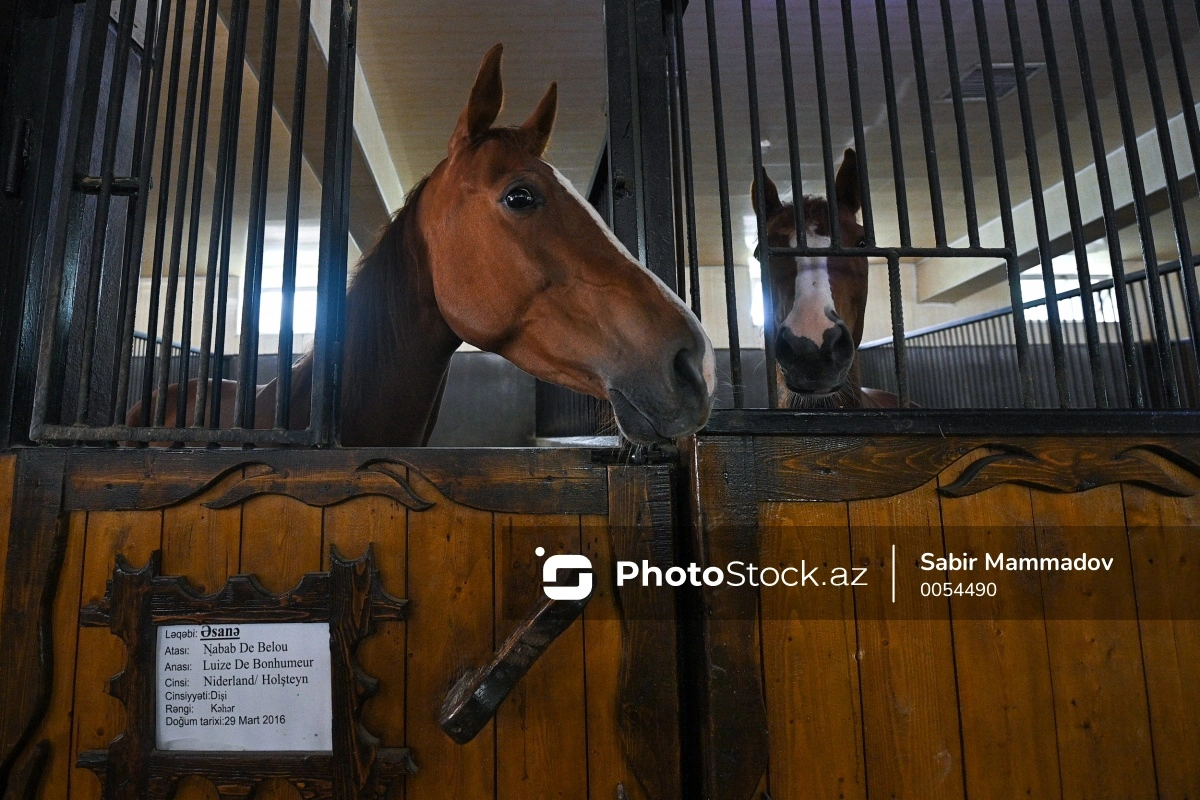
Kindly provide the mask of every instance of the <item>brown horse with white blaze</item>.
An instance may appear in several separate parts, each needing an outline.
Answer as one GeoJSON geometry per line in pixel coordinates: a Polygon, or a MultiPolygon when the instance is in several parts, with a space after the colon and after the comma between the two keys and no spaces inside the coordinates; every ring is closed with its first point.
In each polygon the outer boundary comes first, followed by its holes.
{"type": "MultiPolygon", "coordinates": [[[[543,159],[556,114],[557,86],[552,84],[530,117],[520,127],[493,127],[504,100],[499,68],[503,48],[498,44],[486,54],[466,106],[448,143],[448,156],[410,192],[404,205],[361,261],[346,298],[341,419],[343,445],[425,445],[433,429],[452,354],[463,341],[501,355],[534,376],[612,402],[619,428],[630,441],[644,444],[693,433],[707,421],[716,389],[714,348],[695,317],[677,297],[618,242],[594,210],[556,169],[543,159]]],[[[310,353],[294,368],[290,426],[303,429],[308,423],[312,362],[310,353]]],[[[275,382],[257,392],[255,427],[271,426],[275,382]]],[[[233,418],[233,382],[222,387],[222,424],[233,418]]]]}
{"type": "MultiPolygon", "coordinates": [[[[856,351],[863,335],[868,285],[868,264],[865,256],[850,254],[810,256],[773,255],[767,270],[772,290],[774,329],[766,334],[774,337],[779,405],[785,408],[895,406],[891,394],[861,387],[856,351]]],[[[824,197],[802,196],[806,248],[820,249],[832,246],[831,214],[837,213],[839,249],[865,246],[864,229],[856,219],[861,205],[856,151],[847,148],[835,178],[836,208],[824,197]]],[[[782,203],[776,185],[762,173],[768,243],[773,248],[797,248],[799,241],[795,203],[782,203]]],[[[758,213],[757,184],[752,184],[751,197],[758,213]]]]}

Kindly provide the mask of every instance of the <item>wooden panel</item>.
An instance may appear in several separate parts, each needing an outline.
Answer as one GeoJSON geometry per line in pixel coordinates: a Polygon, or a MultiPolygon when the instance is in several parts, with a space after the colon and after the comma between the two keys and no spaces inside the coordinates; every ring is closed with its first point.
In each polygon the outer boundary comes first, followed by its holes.
{"type": "MultiPolygon", "coordinates": [[[[260,496],[247,501],[242,508],[242,535],[239,573],[256,575],[266,589],[278,593],[290,589],[308,572],[316,572],[322,568],[322,511],[288,497],[276,496],[260,496]]],[[[297,796],[291,786],[276,781],[263,784],[255,795],[256,800],[284,800],[297,796]]]]}
{"type": "Polygon", "coordinates": [[[433,485],[419,477],[412,480],[413,488],[424,497],[437,500],[433,508],[422,512],[409,512],[408,587],[409,606],[406,711],[406,736],[419,772],[407,778],[407,800],[483,800],[494,797],[495,727],[492,722],[468,745],[457,745],[438,727],[437,716],[446,693],[463,672],[489,659],[495,645],[493,607],[493,514],[458,506],[441,497],[433,485]]]}
{"type": "Polygon", "coordinates": [[[1149,703],[1159,797],[1175,800],[1200,797],[1200,590],[1200,496],[1189,498],[1168,498],[1140,488],[1126,486],[1123,498],[1130,538],[1143,658],[1149,703]]]}
{"type": "Polygon", "coordinates": [[[897,560],[916,559],[923,551],[941,552],[943,546],[936,486],[932,481],[919,488],[891,498],[850,502],[853,564],[868,567],[867,585],[856,593],[861,666],[867,779],[871,797],[963,798],[964,793],[951,631],[947,617],[931,618],[915,587],[896,593],[896,603],[890,601],[891,544],[897,544],[897,560]]]}
{"type": "Polygon", "coordinates": [[[208,492],[186,503],[165,509],[163,516],[162,569],[164,575],[183,575],[200,591],[211,593],[220,589],[231,575],[238,573],[240,556],[242,515],[240,508],[218,509],[205,508],[204,503],[241,478],[241,470],[238,470],[208,492]]]}
{"type": "MultiPolygon", "coordinates": [[[[853,596],[850,589],[775,586],[761,588],[763,662],[770,742],[769,783],[774,800],[842,798],[854,800],[866,797],[861,704],[853,596]]],[[[786,503],[762,505],[759,517],[762,536],[762,566],[808,568],[819,567],[820,580],[826,580],[830,568],[851,566],[848,512],[846,503],[786,503]]]]}
{"type": "MultiPolygon", "coordinates": [[[[1007,580],[1004,573],[977,572],[956,574],[951,581],[999,581],[995,597],[957,596],[951,599],[967,796],[1008,800],[1015,797],[1055,798],[1061,796],[1052,688],[1039,580],[1007,580]]],[[[1029,489],[1016,485],[1001,485],[982,493],[958,498],[942,497],[941,508],[946,553],[966,554],[983,559],[985,553],[1036,555],[1029,489]]],[[[952,482],[956,476],[950,470],[939,477],[940,486],[952,482]]]]}
{"type": "Polygon", "coordinates": [[[1092,573],[1042,573],[1042,581],[1064,797],[1099,798],[1148,798],[1156,796],[1146,689],[1124,523],[1121,487],[1107,486],[1077,495],[1053,495],[1033,491],[1032,497],[1039,555],[1062,555],[1064,550],[1075,556],[1083,546],[1089,553],[1117,556],[1113,567],[1129,591],[1114,593],[1107,577],[1092,573]]]}
{"type": "MultiPolygon", "coordinates": [[[[78,650],[75,669],[74,724],[72,765],[83,750],[106,748],[111,740],[125,729],[125,714],[122,705],[108,694],[109,679],[125,667],[125,648],[117,637],[104,628],[80,628],[78,632],[78,650]]],[[[102,600],[119,553],[135,566],[145,565],[153,551],[161,547],[162,511],[137,512],[93,512],[88,514],[81,597],[83,603],[102,600]]],[[[86,769],[74,768],[70,780],[70,797],[75,798],[100,798],[100,785],[95,775],[86,769]]]]}
{"type": "Polygon", "coordinates": [[[55,666],[48,708],[34,737],[35,741],[48,741],[50,745],[49,758],[41,785],[40,796],[47,798],[66,797],[73,767],[71,737],[74,698],[76,650],[84,549],[87,521],[87,514],[76,514],[71,517],[65,554],[53,610],[53,662],[55,666]]]}
{"type": "MultiPolygon", "coordinates": [[[[498,800],[518,800],[531,797],[568,800],[587,796],[587,735],[582,622],[578,620],[556,638],[516,685],[498,709],[495,719],[497,760],[496,789],[498,800]]],[[[546,555],[581,552],[579,517],[498,515],[495,520],[496,636],[498,642],[509,636],[541,596],[541,562],[534,549],[544,546],[546,555]]]]}
{"type": "MultiPolygon", "coordinates": [[[[404,598],[407,591],[407,524],[406,509],[393,500],[379,497],[362,497],[324,510],[323,570],[329,567],[330,546],[335,546],[344,557],[357,558],[371,545],[384,589],[394,597],[404,598]]],[[[386,746],[405,747],[405,722],[406,626],[402,621],[376,623],[376,634],[361,644],[356,657],[364,671],[379,680],[378,691],[364,705],[362,719],[364,726],[386,746]]],[[[404,782],[396,780],[389,796],[395,800],[404,796],[404,782]]]]}
{"type": "MultiPolygon", "coordinates": [[[[0,605],[3,600],[3,589],[6,569],[13,495],[15,488],[17,455],[0,455],[0,605]]],[[[3,636],[3,629],[0,625],[0,637],[3,636]]],[[[0,638],[0,648],[3,648],[3,639],[0,638]]]]}

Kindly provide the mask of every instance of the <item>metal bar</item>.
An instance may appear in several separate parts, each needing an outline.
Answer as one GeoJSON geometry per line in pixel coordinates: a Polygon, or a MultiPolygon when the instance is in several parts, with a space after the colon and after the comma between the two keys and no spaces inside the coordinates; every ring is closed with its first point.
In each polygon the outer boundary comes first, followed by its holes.
{"type": "MultiPolygon", "coordinates": [[[[765,188],[762,180],[756,180],[755,185],[757,194],[756,203],[757,210],[756,217],[762,279],[761,283],[764,307],[764,356],[767,387],[768,407],[776,408],[779,401],[776,383],[776,363],[773,336],[775,329],[773,298],[770,271],[772,252],[767,236],[765,188]]],[[[760,125],[753,31],[752,7],[750,0],[742,0],[742,12],[751,135],[751,148],[754,176],[763,175],[760,125]]],[[[836,218],[836,214],[830,214],[831,222],[836,218]]]]}
{"type": "Polygon", "coordinates": [[[127,426],[86,427],[55,425],[44,425],[39,429],[41,440],[48,441],[103,442],[130,441],[142,443],[155,442],[215,443],[233,445],[302,445],[311,442],[306,431],[291,431],[236,429],[223,429],[127,426]]]}
{"type": "MultiPolygon", "coordinates": [[[[1150,92],[1150,97],[1171,210],[1176,242],[1181,261],[1186,261],[1193,252],[1174,151],[1153,42],[1143,0],[1133,0],[1132,4],[1150,92]]],[[[1194,165],[1200,163],[1195,160],[1200,154],[1200,127],[1197,123],[1194,98],[1191,89],[1172,0],[1163,0],[1167,15],[1167,26],[1182,104],[1182,108],[1194,165]]],[[[1200,295],[1193,270],[1183,270],[1185,310],[1192,330],[1200,330],[1200,295]]],[[[1200,373],[1200,361],[1194,339],[1191,348],[1192,364],[1200,373]]],[[[1182,363],[1184,352],[1180,341],[1180,358],[1182,363]]]]}
{"type": "Polygon", "coordinates": [[[643,257],[644,251],[640,228],[639,195],[635,181],[637,174],[640,130],[636,104],[634,56],[632,44],[632,17],[631,0],[605,0],[606,54],[606,68],[608,87],[608,139],[611,209],[609,216],[610,226],[617,237],[633,254],[643,257]]]}
{"type": "Polygon", "coordinates": [[[686,286],[686,234],[683,210],[682,171],[679,138],[679,115],[676,90],[678,75],[675,58],[675,46],[674,41],[668,49],[668,101],[671,148],[670,161],[672,185],[672,206],[674,226],[675,266],[675,277],[676,293],[687,303],[686,286]]]}
{"type": "MultiPolygon", "coordinates": [[[[675,36],[675,55],[678,86],[680,129],[682,144],[684,191],[684,207],[687,235],[689,260],[688,265],[691,290],[691,307],[697,319],[701,319],[701,301],[697,221],[695,206],[694,166],[692,158],[692,140],[690,124],[690,102],[687,78],[686,47],[683,32],[683,13],[682,0],[673,0],[673,16],[675,36]]],[[[683,292],[682,280],[678,291],[683,292]]]]}
{"type": "Polygon", "coordinates": [[[713,0],[704,0],[713,109],[719,201],[721,223],[726,315],[729,339],[731,380],[735,408],[740,409],[744,406],[744,383],[741,358],[732,242],[729,185],[719,61],[713,0]]]}
{"type": "MultiPolygon", "coordinates": [[[[829,214],[830,240],[832,247],[841,247],[840,226],[836,188],[836,173],[833,158],[833,149],[823,46],[823,36],[820,11],[820,2],[810,2],[811,35],[813,46],[813,68],[817,91],[819,125],[821,138],[827,199],[831,210],[829,214]]],[[[761,140],[756,133],[755,138],[756,148],[761,140]]],[[[774,373],[770,370],[769,378],[774,383],[774,373]]],[[[760,173],[757,165],[755,174],[760,173]]]]}
{"type": "Polygon", "coordinates": [[[807,247],[808,222],[805,218],[805,209],[801,161],[799,153],[799,137],[789,30],[786,7],[786,0],[776,0],[777,22],[781,58],[790,173],[798,246],[807,247]]]}
{"type": "Polygon", "coordinates": [[[235,404],[237,427],[253,428],[255,424],[259,330],[259,309],[261,296],[269,164],[274,105],[274,82],[279,9],[279,0],[266,0],[262,52],[259,80],[258,103],[250,195],[251,199],[247,244],[248,254],[243,286],[239,373],[235,404]]]}
{"type": "Polygon", "coordinates": [[[1142,346],[1141,339],[1143,310],[1142,305],[1148,305],[1145,289],[1135,294],[1133,298],[1132,308],[1138,339],[1139,378],[1147,400],[1147,407],[1160,406],[1164,398],[1160,397],[1154,402],[1151,381],[1151,372],[1157,375],[1162,372],[1157,349],[1153,347],[1149,348],[1142,346]],[[1148,350],[1149,360],[1145,357],[1148,350]]]}
{"type": "MultiPolygon", "coordinates": [[[[227,154],[226,170],[221,193],[222,206],[219,221],[215,217],[214,222],[220,225],[220,242],[214,338],[212,353],[211,383],[214,390],[210,400],[209,428],[221,427],[221,405],[224,374],[224,354],[230,271],[230,258],[238,134],[240,127],[240,107],[243,82],[242,78],[249,18],[249,0],[235,0],[235,10],[232,16],[237,19],[237,24],[232,26],[227,68],[233,72],[233,81],[229,95],[231,102],[227,128],[222,133],[219,151],[227,154]]],[[[202,380],[197,389],[207,389],[207,381],[202,380]]],[[[236,410],[230,424],[236,423],[236,410]]],[[[210,258],[210,275],[213,264],[210,258]]]]}
{"type": "Polygon", "coordinates": [[[1146,405],[1134,350],[1135,341],[1130,318],[1129,302],[1123,263],[1119,229],[1113,204],[1113,194],[1100,113],[1097,102],[1085,26],[1079,0],[1069,0],[1068,4],[1079,67],[1092,146],[1093,163],[1096,170],[1104,224],[1114,279],[1114,289],[1127,389],[1131,404],[1138,409],[1146,405]]]}
{"type": "Polygon", "coordinates": [[[1038,16],[1056,126],[1074,251],[1081,292],[1081,300],[1093,397],[1097,407],[1107,407],[1108,399],[1099,355],[1099,335],[1092,298],[1091,279],[1083,232],[1083,225],[1068,125],[1067,121],[1054,34],[1051,25],[1047,0],[1037,0],[1038,16]]]}
{"type": "MultiPolygon", "coordinates": [[[[218,2],[214,0],[209,6],[205,38],[204,62],[199,115],[200,124],[196,136],[196,156],[194,166],[193,191],[189,229],[184,305],[181,332],[180,381],[185,387],[189,379],[196,269],[200,231],[200,213],[202,201],[210,110],[218,2]]],[[[177,396],[176,417],[176,427],[185,427],[187,417],[187,391],[180,391],[177,396]]],[[[211,280],[210,274],[206,279],[206,289],[211,280]]],[[[215,243],[210,239],[209,248],[215,247],[215,243]]]]}
{"type": "Polygon", "coordinates": [[[122,0],[109,89],[101,157],[99,194],[93,224],[84,317],[82,351],[76,398],[76,424],[87,424],[95,338],[94,334],[111,204],[117,144],[119,137],[136,5],[136,0],[122,0]]]}
{"type": "Polygon", "coordinates": [[[1124,144],[1129,168],[1133,199],[1146,270],[1150,278],[1148,285],[1153,330],[1161,369],[1158,377],[1170,406],[1179,407],[1179,393],[1172,365],[1174,361],[1168,334],[1165,325],[1165,312],[1159,279],[1158,264],[1150,215],[1146,202],[1146,192],[1126,79],[1126,73],[1121,48],[1120,34],[1110,0],[1100,2],[1108,44],[1124,144]]]}
{"type": "Polygon", "coordinates": [[[876,0],[876,12],[879,35],[883,71],[884,91],[888,120],[888,125],[897,207],[897,218],[901,246],[906,247],[911,246],[911,232],[901,140],[899,128],[899,114],[897,106],[897,92],[895,83],[886,0],[876,0]]]}
{"type": "MultiPolygon", "coordinates": [[[[177,94],[182,54],[186,0],[178,0],[173,39],[162,152],[155,232],[155,241],[151,265],[152,270],[151,293],[147,326],[147,339],[154,342],[157,338],[161,282],[164,255],[167,218],[169,204],[177,107],[177,94]]],[[[142,424],[148,427],[151,423],[154,359],[148,356],[143,364],[142,403],[142,424]]],[[[164,339],[170,339],[173,331],[164,331],[164,339]]],[[[154,408],[154,419],[158,419],[158,409],[154,408]]]]}
{"type": "Polygon", "coordinates": [[[924,248],[918,247],[892,248],[877,246],[865,246],[863,247],[776,247],[771,249],[774,255],[804,256],[872,256],[885,257],[892,252],[897,252],[902,258],[917,257],[980,257],[1002,259],[1016,256],[1015,251],[1006,247],[1000,248],[924,248]]]}
{"type": "Polygon", "coordinates": [[[124,422],[129,409],[129,384],[132,350],[128,345],[132,342],[144,242],[145,223],[152,168],[153,138],[156,132],[158,101],[150,102],[151,76],[156,73],[161,74],[160,68],[162,55],[156,50],[158,13],[160,0],[148,0],[144,41],[148,46],[144,47],[140,64],[138,106],[136,116],[132,166],[130,171],[136,176],[138,191],[131,198],[127,211],[133,218],[133,224],[127,226],[122,272],[124,284],[118,322],[120,352],[117,368],[117,387],[113,405],[112,421],[115,425],[124,422]],[[146,140],[152,140],[149,150],[144,149],[146,140]]]}
{"type": "Polygon", "coordinates": [[[1014,0],[1005,0],[1005,5],[1018,97],[1035,222],[1035,227],[1047,303],[1048,323],[1055,386],[1059,406],[1067,409],[1070,405],[1070,392],[1066,377],[1065,359],[1060,316],[1056,298],[1057,291],[1055,283],[1042,180],[1028,84],[1025,72],[1022,38],[1014,0]]]}
{"type": "Polygon", "coordinates": [[[876,243],[876,238],[868,169],[865,131],[860,93],[859,71],[853,23],[853,12],[851,0],[842,0],[841,4],[850,96],[853,132],[857,157],[860,203],[866,242],[872,245],[876,243]]]}
{"type": "MultiPolygon", "coordinates": [[[[983,0],[972,0],[985,88],[985,97],[987,108],[1003,235],[1006,248],[1015,253],[1016,240],[1012,214],[1012,206],[1000,119],[993,74],[991,49],[983,0]]],[[[1028,333],[1024,314],[1018,262],[1014,255],[1005,257],[1011,305],[1014,313],[1013,325],[1023,406],[1030,407],[1033,403],[1033,384],[1029,361],[1028,333]]]]}
{"type": "Polygon", "coordinates": [[[945,247],[947,240],[943,202],[937,158],[935,133],[932,122],[931,105],[925,61],[918,0],[908,0],[908,11],[910,34],[913,50],[918,96],[918,102],[921,119],[936,244],[945,247]]]}
{"type": "Polygon", "coordinates": [[[290,400],[292,376],[294,300],[297,266],[301,179],[304,166],[303,157],[304,118],[306,110],[307,57],[309,42],[311,0],[301,0],[293,103],[288,193],[285,217],[285,235],[281,292],[281,305],[278,353],[278,371],[274,426],[278,429],[290,427],[290,400]]]}
{"type": "Polygon", "coordinates": [[[949,68],[949,77],[956,129],[969,242],[973,246],[979,246],[979,225],[970,155],[970,150],[963,103],[954,28],[950,0],[941,0],[941,15],[949,68]]]}
{"type": "Polygon", "coordinates": [[[890,309],[893,340],[893,354],[897,384],[898,404],[903,408],[909,404],[909,388],[907,354],[907,344],[904,329],[902,290],[898,255],[894,250],[888,257],[888,270],[890,309]]]}
{"type": "MultiPolygon", "coordinates": [[[[206,0],[196,0],[196,7],[191,47],[189,51],[189,71],[185,98],[183,127],[180,146],[179,179],[172,232],[166,303],[163,327],[163,342],[160,347],[157,392],[154,413],[154,426],[163,426],[165,418],[170,366],[174,333],[180,265],[183,251],[184,228],[188,197],[187,193],[195,124],[196,100],[201,62],[200,49],[202,45],[205,22],[206,0]]],[[[177,409],[182,409],[186,400],[186,373],[180,368],[177,409]]],[[[178,419],[176,424],[182,428],[185,421],[178,419]]],[[[190,297],[185,297],[185,304],[190,305],[190,297]]],[[[202,173],[195,178],[202,180],[202,173]]],[[[189,273],[195,269],[189,265],[189,273]]]]}

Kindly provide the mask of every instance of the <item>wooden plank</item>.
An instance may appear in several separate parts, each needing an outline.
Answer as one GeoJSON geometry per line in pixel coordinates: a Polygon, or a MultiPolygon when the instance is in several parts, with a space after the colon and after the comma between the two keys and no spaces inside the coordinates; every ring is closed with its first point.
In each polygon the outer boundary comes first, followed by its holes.
{"type": "Polygon", "coordinates": [[[491,723],[467,745],[457,745],[438,727],[437,718],[445,695],[460,675],[490,658],[495,645],[493,599],[493,515],[450,503],[427,481],[417,476],[411,481],[415,491],[436,503],[430,510],[408,513],[409,546],[408,550],[410,615],[407,623],[408,673],[405,703],[407,741],[420,772],[407,778],[407,800],[484,800],[495,796],[495,724],[491,723]]]}
{"type": "Polygon", "coordinates": [[[592,515],[581,517],[582,551],[593,563],[595,584],[593,596],[584,610],[583,623],[586,681],[588,768],[588,797],[615,798],[620,785],[631,800],[647,800],[622,750],[618,700],[620,691],[622,657],[624,638],[616,600],[615,570],[607,516],[592,515]]]}
{"type": "Polygon", "coordinates": [[[867,586],[856,590],[865,736],[866,772],[871,797],[963,798],[964,792],[951,630],[945,605],[923,601],[916,586],[899,586],[892,604],[890,588],[891,544],[896,544],[899,563],[913,563],[923,551],[941,552],[943,546],[936,484],[932,481],[919,488],[894,497],[850,502],[849,506],[853,565],[868,567],[867,586]]]}
{"type": "MultiPolygon", "coordinates": [[[[336,547],[343,556],[353,559],[361,556],[369,545],[373,547],[374,557],[384,589],[394,597],[404,598],[407,591],[407,510],[394,500],[378,497],[362,497],[324,510],[325,545],[322,553],[324,570],[329,568],[330,546],[336,547]]],[[[384,746],[405,747],[405,716],[404,693],[406,669],[406,627],[403,621],[376,622],[376,633],[363,641],[357,652],[357,660],[365,672],[379,681],[377,693],[363,706],[362,721],[367,730],[379,738],[384,746]]],[[[392,800],[403,798],[404,784],[398,780],[391,791],[392,800]]]]}
{"type": "MultiPolygon", "coordinates": [[[[125,729],[125,711],[120,703],[108,693],[109,679],[124,669],[126,652],[122,641],[105,628],[89,628],[78,629],[78,648],[75,666],[74,721],[71,763],[75,763],[80,753],[86,750],[107,748],[111,740],[125,729]]],[[[162,529],[162,511],[119,511],[88,513],[81,595],[84,604],[102,599],[119,553],[134,566],[143,566],[161,545],[162,529]]],[[[69,790],[71,798],[99,798],[101,787],[95,775],[87,769],[75,767],[70,776],[69,790]]]]}
{"type": "MultiPolygon", "coordinates": [[[[1016,797],[1056,798],[1061,796],[1053,700],[1040,581],[1025,575],[1017,577],[981,570],[951,574],[951,582],[998,582],[994,597],[956,596],[951,599],[967,794],[971,798],[1006,800],[1016,797]]],[[[983,561],[985,554],[1036,555],[1032,508],[1028,488],[1004,484],[982,493],[956,498],[940,498],[946,554],[968,554],[983,561]]],[[[955,469],[938,476],[941,487],[953,482],[955,469]]]]}
{"type": "MultiPolygon", "coordinates": [[[[319,571],[322,566],[322,509],[308,506],[288,497],[267,495],[248,500],[242,508],[242,529],[239,572],[255,575],[267,590],[280,593],[294,587],[305,573],[319,571]]],[[[298,796],[294,788],[279,779],[263,783],[255,794],[256,800],[281,800],[298,796]]]]}
{"type": "Polygon", "coordinates": [[[71,742],[78,624],[87,515],[80,513],[71,516],[65,555],[53,608],[53,654],[54,672],[48,708],[34,737],[34,741],[47,741],[50,745],[49,757],[41,783],[41,797],[67,797],[70,777],[73,767],[71,742]]]}
{"type": "Polygon", "coordinates": [[[1106,486],[1073,496],[1032,492],[1039,556],[1079,555],[1081,551],[1116,558],[1112,574],[1081,572],[1041,574],[1054,697],[1063,797],[1151,798],[1156,795],[1146,688],[1120,486],[1106,486]]]}
{"type": "MultiPolygon", "coordinates": [[[[760,589],[764,680],[771,749],[769,767],[770,796],[776,800],[840,798],[862,800],[866,798],[861,699],[853,596],[851,588],[776,586],[760,589]]],[[[844,502],[762,504],[759,513],[763,567],[807,569],[819,567],[819,580],[827,580],[830,568],[851,566],[848,508],[844,502]]]]}
{"type": "MultiPolygon", "coordinates": [[[[0,605],[3,601],[3,589],[6,569],[13,496],[15,488],[17,458],[15,454],[0,455],[0,605]]],[[[0,625],[0,648],[3,648],[3,629],[0,625]]]]}
{"type": "MultiPolygon", "coordinates": [[[[496,744],[496,798],[578,798],[587,796],[587,744],[582,623],[578,619],[551,643],[500,705],[495,718],[496,744]]],[[[495,515],[496,640],[505,640],[542,596],[541,566],[544,559],[536,555],[536,547],[544,548],[546,556],[581,552],[579,517],[573,516],[495,515]]]]}
{"type": "Polygon", "coordinates": [[[242,516],[240,508],[212,509],[205,507],[204,503],[240,479],[242,470],[238,470],[206,493],[185,503],[165,509],[163,515],[162,571],[164,575],[183,575],[199,590],[205,593],[215,592],[222,588],[229,577],[239,571],[242,516]]]}
{"type": "Polygon", "coordinates": [[[1123,497],[1133,563],[1143,660],[1148,694],[1159,797],[1166,798],[1200,798],[1200,680],[1200,522],[1200,496],[1173,499],[1138,487],[1124,486],[1123,497]]]}

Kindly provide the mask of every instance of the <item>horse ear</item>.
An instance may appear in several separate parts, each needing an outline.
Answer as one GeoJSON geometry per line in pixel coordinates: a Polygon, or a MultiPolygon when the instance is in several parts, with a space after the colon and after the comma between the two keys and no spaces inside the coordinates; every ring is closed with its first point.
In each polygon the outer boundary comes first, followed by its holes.
{"type": "MultiPolygon", "coordinates": [[[[763,219],[770,219],[782,206],[777,187],[764,169],[761,173],[766,204],[766,212],[763,219]]],[[[759,211],[758,205],[759,200],[757,180],[752,180],[751,193],[752,205],[757,215],[759,211]]]]}
{"type": "Polygon", "coordinates": [[[503,103],[503,90],[500,72],[500,64],[503,51],[503,44],[496,44],[484,56],[467,104],[460,116],[455,130],[450,139],[448,149],[450,156],[487,131],[498,116],[503,103]]]}
{"type": "Polygon", "coordinates": [[[838,205],[854,214],[860,209],[861,203],[858,166],[856,153],[852,148],[848,148],[845,152],[835,180],[838,205]]]}
{"type": "Polygon", "coordinates": [[[557,107],[557,82],[552,82],[536,108],[527,120],[521,125],[521,129],[530,133],[532,138],[532,147],[534,154],[540,157],[545,151],[554,125],[557,107]]]}

